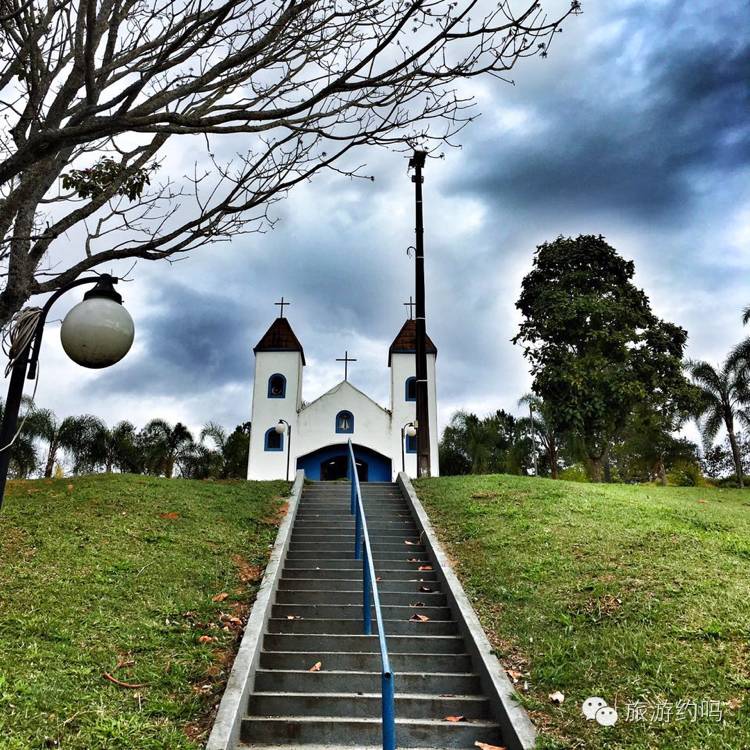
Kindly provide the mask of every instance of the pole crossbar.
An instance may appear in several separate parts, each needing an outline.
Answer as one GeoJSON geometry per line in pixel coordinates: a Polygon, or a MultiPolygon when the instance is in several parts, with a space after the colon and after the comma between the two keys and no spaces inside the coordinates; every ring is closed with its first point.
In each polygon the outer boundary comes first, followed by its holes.
{"type": "Polygon", "coordinates": [[[362,559],[363,565],[363,631],[365,635],[372,635],[372,611],[374,607],[381,661],[382,744],[384,750],[396,750],[395,713],[395,696],[394,675],[391,669],[387,645],[371,545],[364,510],[360,484],[352,442],[350,438],[348,442],[349,458],[349,467],[351,478],[351,496],[350,511],[355,517],[355,534],[354,555],[357,560],[362,559]]]}

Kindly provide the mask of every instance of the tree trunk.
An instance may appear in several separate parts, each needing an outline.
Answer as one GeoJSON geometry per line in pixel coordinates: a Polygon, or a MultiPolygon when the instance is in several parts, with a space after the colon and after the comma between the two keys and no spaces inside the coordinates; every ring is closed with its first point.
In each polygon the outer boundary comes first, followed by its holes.
{"type": "Polygon", "coordinates": [[[174,468],[174,457],[170,457],[165,460],[164,473],[166,478],[171,479],[173,474],[174,468]]]}
{"type": "Polygon", "coordinates": [[[743,475],[743,471],[740,453],[735,434],[733,428],[733,424],[727,424],[727,431],[732,453],[739,489],[744,488],[743,475]]]}
{"type": "Polygon", "coordinates": [[[665,467],[663,459],[663,456],[660,456],[657,461],[656,466],[656,474],[658,481],[661,486],[667,486],[667,480],[665,467]]]}
{"type": "Polygon", "coordinates": [[[558,479],[559,474],[558,467],[557,452],[558,454],[556,443],[554,437],[550,435],[548,443],[548,457],[550,465],[551,479],[558,479]]]}
{"type": "Polygon", "coordinates": [[[44,476],[46,478],[51,478],[53,474],[55,461],[56,457],[57,447],[56,441],[51,441],[49,446],[48,455],[45,467],[44,476]]]}

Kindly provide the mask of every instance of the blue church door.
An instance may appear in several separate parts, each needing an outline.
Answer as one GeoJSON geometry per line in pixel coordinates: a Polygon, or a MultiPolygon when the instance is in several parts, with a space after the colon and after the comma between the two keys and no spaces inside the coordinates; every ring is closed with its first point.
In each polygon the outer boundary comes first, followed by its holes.
{"type": "MultiPolygon", "coordinates": [[[[346,445],[330,445],[297,458],[297,469],[304,469],[306,478],[314,480],[330,481],[349,478],[349,470],[348,449],[346,445]]],[[[374,481],[391,482],[391,460],[373,450],[360,446],[355,445],[354,449],[358,475],[361,482],[374,481]]]]}

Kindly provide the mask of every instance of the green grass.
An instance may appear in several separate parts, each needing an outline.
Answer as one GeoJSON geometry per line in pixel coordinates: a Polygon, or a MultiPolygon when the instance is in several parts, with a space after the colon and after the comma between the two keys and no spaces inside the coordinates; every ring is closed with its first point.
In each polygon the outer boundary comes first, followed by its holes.
{"type": "Polygon", "coordinates": [[[539,748],[706,750],[750,749],[750,493],[731,490],[593,485],[507,476],[422,479],[415,484],[505,667],[514,671],[521,698],[541,732],[539,748]],[[584,719],[579,708],[588,696],[600,696],[616,707],[621,718],[612,729],[584,719]],[[676,702],[703,699],[722,702],[723,719],[676,720],[676,702]],[[643,721],[627,721],[627,703],[650,703],[643,721]],[[652,721],[654,705],[673,704],[670,721],[652,721]],[[548,696],[559,689],[566,696],[562,706],[553,705],[548,696]]]}
{"type": "Polygon", "coordinates": [[[48,747],[69,750],[179,750],[202,747],[212,710],[220,697],[248,604],[252,602],[274,538],[287,483],[197,482],[119,475],[11,483],[0,519],[0,749],[5,750],[41,750],[48,747]],[[105,671],[120,681],[145,687],[125,688],[104,679],[105,671]],[[230,595],[220,603],[211,600],[219,592],[230,595]],[[204,635],[214,640],[199,642],[204,635]]]}

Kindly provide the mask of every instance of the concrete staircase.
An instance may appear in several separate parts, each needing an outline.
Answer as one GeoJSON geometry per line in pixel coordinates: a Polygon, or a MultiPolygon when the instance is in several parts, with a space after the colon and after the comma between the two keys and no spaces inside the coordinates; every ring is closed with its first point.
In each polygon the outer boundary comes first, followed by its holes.
{"type": "MultiPolygon", "coordinates": [[[[263,640],[259,666],[242,725],[240,749],[380,747],[380,659],[377,636],[362,636],[362,563],[353,559],[354,522],[349,512],[350,492],[349,484],[317,482],[304,487],[273,609],[263,640]]],[[[396,691],[397,741],[398,748],[473,748],[476,740],[503,746],[500,727],[491,716],[489,700],[481,693],[480,682],[433,568],[435,564],[420,541],[410,510],[396,484],[362,483],[362,493],[371,540],[396,691]],[[447,716],[464,716],[465,721],[446,721],[447,716]],[[418,622],[415,615],[430,619],[418,622]]]]}

